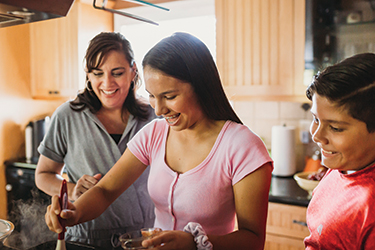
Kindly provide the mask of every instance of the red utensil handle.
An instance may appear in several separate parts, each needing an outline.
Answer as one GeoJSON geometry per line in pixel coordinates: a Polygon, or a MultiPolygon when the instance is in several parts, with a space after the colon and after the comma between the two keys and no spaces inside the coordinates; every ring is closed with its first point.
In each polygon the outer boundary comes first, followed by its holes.
{"type": "MultiPolygon", "coordinates": [[[[67,189],[67,183],[65,179],[63,179],[60,191],[59,200],[60,207],[62,210],[67,208],[67,202],[68,198],[67,189]]],[[[65,232],[65,220],[60,217],[60,214],[58,217],[59,221],[63,228],[62,232],[58,234],[58,239],[60,240],[64,240],[65,232]]]]}

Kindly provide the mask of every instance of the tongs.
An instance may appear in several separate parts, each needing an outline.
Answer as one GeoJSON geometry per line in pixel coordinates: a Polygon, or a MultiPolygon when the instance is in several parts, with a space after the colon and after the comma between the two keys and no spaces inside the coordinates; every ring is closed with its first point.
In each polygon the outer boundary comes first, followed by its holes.
{"type": "MultiPolygon", "coordinates": [[[[59,200],[59,202],[61,210],[67,209],[68,202],[67,183],[65,179],[63,179],[60,191],[59,200]]],[[[60,214],[58,217],[60,223],[62,227],[62,232],[58,234],[58,239],[56,247],[56,250],[66,250],[65,242],[64,237],[65,239],[65,229],[66,225],[65,220],[60,217],[60,214]]]]}
{"type": "MultiPolygon", "coordinates": [[[[121,11],[113,9],[107,8],[105,6],[107,2],[107,0],[103,0],[102,3],[101,7],[97,6],[96,4],[96,0],[93,1],[93,6],[94,8],[104,10],[112,13],[117,14],[131,18],[137,20],[152,24],[157,25],[159,24],[151,20],[135,15],[121,11]]],[[[154,7],[167,11],[169,11],[169,9],[158,5],[154,4],[141,0],[125,0],[125,1],[137,3],[137,4],[150,6],[154,7]]]]}

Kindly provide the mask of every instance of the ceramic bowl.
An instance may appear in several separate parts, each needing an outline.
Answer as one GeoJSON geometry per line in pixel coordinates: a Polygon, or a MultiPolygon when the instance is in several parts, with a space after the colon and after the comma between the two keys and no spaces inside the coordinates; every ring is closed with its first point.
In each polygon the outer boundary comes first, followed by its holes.
{"type": "Polygon", "coordinates": [[[311,198],[312,192],[314,189],[319,183],[319,181],[317,180],[312,180],[308,179],[308,177],[311,173],[312,174],[316,172],[299,172],[301,173],[296,173],[294,176],[294,178],[300,187],[308,192],[311,198]]]}

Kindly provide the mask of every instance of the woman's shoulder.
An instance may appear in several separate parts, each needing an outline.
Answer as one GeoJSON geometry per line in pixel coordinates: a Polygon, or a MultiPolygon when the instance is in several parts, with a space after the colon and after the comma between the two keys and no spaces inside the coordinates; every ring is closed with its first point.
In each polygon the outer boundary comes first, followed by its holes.
{"type": "Polygon", "coordinates": [[[69,114],[73,111],[70,106],[70,102],[68,101],[66,102],[65,102],[58,107],[56,109],[54,112],[55,117],[56,115],[60,116],[64,116],[69,114]]]}
{"type": "Polygon", "coordinates": [[[160,131],[165,129],[167,125],[164,119],[157,117],[153,119],[145,126],[145,129],[155,131],[160,131]]]}
{"type": "Polygon", "coordinates": [[[54,112],[52,116],[52,118],[58,119],[61,120],[78,119],[78,118],[83,116],[83,114],[86,109],[79,111],[75,111],[71,108],[70,103],[70,101],[67,101],[60,105],[54,112]]]}
{"type": "Polygon", "coordinates": [[[231,121],[227,121],[224,126],[225,130],[225,133],[226,137],[233,138],[240,140],[248,140],[249,138],[261,140],[259,136],[251,130],[248,126],[238,123],[231,121]]]}

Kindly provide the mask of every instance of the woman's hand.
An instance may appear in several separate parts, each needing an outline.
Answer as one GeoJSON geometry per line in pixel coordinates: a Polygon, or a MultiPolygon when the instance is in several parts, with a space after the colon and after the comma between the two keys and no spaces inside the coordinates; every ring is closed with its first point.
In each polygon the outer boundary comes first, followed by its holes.
{"type": "Polygon", "coordinates": [[[51,199],[52,203],[47,207],[47,211],[45,215],[45,220],[47,225],[50,230],[55,232],[58,233],[62,232],[62,227],[59,221],[58,216],[59,214],[61,218],[66,220],[66,226],[71,226],[76,224],[75,221],[77,221],[76,217],[76,213],[74,204],[69,201],[68,202],[68,207],[67,209],[62,211],[60,205],[59,201],[59,197],[58,195],[54,195],[51,199]]]}
{"type": "Polygon", "coordinates": [[[84,193],[96,185],[101,178],[103,176],[100,173],[93,176],[87,175],[83,175],[77,182],[70,197],[71,199],[75,201],[76,200],[84,193]]]}
{"type": "Polygon", "coordinates": [[[150,239],[142,241],[142,246],[145,247],[156,246],[152,249],[174,250],[196,250],[196,245],[194,239],[194,237],[189,233],[181,231],[164,231],[150,239]]]}

